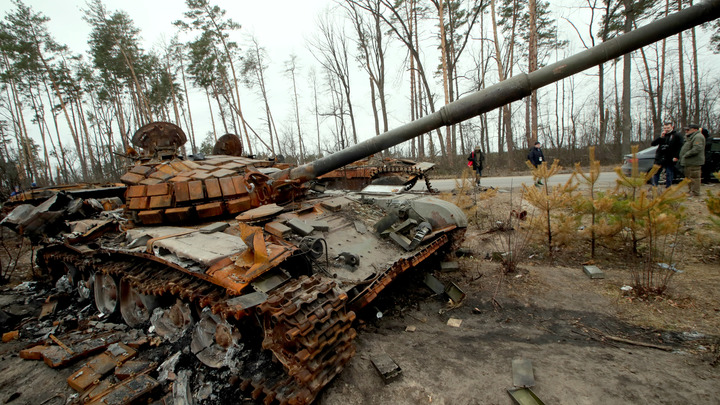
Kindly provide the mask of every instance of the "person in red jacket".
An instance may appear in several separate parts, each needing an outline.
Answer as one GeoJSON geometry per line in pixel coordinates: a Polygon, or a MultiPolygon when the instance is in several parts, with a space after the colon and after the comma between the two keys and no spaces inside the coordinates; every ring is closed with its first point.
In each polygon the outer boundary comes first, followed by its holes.
{"type": "Polygon", "coordinates": [[[476,146],[474,150],[470,154],[468,157],[468,166],[472,166],[473,170],[474,170],[475,176],[476,185],[480,186],[480,180],[482,176],[483,164],[484,158],[484,154],[482,151],[480,146],[476,146]]]}

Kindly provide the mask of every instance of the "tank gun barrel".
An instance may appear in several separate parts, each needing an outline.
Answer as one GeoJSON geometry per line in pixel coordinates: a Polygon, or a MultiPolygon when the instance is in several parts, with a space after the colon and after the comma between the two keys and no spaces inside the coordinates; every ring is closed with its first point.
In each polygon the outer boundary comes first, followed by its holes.
{"type": "Polygon", "coordinates": [[[720,0],[709,0],[670,15],[557,62],[527,74],[520,74],[464,97],[448,104],[431,114],[312,162],[292,169],[288,175],[293,180],[307,181],[361,159],[384,150],[421,135],[445,126],[452,125],[487,112],[530,95],[532,91],[655,42],[720,17],[720,0]]]}

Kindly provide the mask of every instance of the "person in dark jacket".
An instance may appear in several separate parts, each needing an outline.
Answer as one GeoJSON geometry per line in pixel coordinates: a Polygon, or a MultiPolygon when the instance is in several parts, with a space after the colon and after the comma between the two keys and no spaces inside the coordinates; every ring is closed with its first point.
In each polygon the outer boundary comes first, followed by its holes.
{"type": "Polygon", "coordinates": [[[653,177],[651,181],[652,185],[657,186],[659,182],[660,174],[664,169],[666,177],[666,188],[671,186],[676,172],[675,166],[679,159],[680,151],[684,142],[683,137],[674,130],[673,122],[667,121],[663,125],[663,130],[659,136],[651,142],[652,146],[658,146],[656,151],[654,163],[662,167],[653,177]]]}
{"type": "MultiPolygon", "coordinates": [[[[527,157],[533,166],[537,168],[540,165],[545,161],[543,153],[541,147],[541,143],[538,141],[536,141],[533,148],[530,151],[527,157]]],[[[541,185],[543,184],[541,180],[537,178],[536,185],[541,185]]]]}
{"type": "Polygon", "coordinates": [[[480,180],[482,176],[483,164],[484,158],[484,154],[482,151],[480,146],[476,146],[474,150],[472,151],[468,157],[468,165],[472,167],[474,171],[476,179],[476,185],[480,186],[480,180]]]}

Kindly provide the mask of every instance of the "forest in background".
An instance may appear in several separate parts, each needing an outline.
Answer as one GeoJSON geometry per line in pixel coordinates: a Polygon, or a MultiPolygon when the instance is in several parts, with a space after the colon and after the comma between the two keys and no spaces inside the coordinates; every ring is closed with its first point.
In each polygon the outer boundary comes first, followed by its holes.
{"type": "MultiPolygon", "coordinates": [[[[306,43],[315,60],[300,60],[293,53],[280,63],[269,60],[267,51],[256,37],[244,36],[238,20],[207,0],[187,0],[180,16],[167,30],[170,40],[162,47],[144,50],[139,29],[125,10],[108,10],[102,0],[89,0],[82,12],[91,29],[88,55],[79,54],[55,40],[44,14],[19,0],[13,0],[13,6],[0,23],[0,195],[7,196],[15,186],[114,181],[126,170],[133,132],[152,121],[171,121],[183,128],[188,136],[185,154],[208,153],[219,135],[235,132],[243,139],[246,153],[262,157],[284,156],[290,162],[303,163],[354,144],[370,135],[382,133],[400,124],[426,115],[470,92],[482,89],[521,72],[526,73],[570,55],[568,37],[588,48],[690,5],[692,1],[577,0],[573,3],[587,12],[588,21],[567,21],[575,32],[558,35],[558,22],[548,1],[524,0],[338,0],[316,20],[316,34],[306,43]],[[280,80],[290,107],[287,111],[274,107],[280,80]],[[209,117],[211,131],[199,131],[198,117],[209,117]],[[247,115],[248,106],[259,107],[261,114],[247,115]],[[359,111],[370,111],[368,120],[361,119],[359,111]]],[[[460,170],[467,152],[478,144],[492,156],[495,167],[522,168],[527,148],[537,139],[568,165],[586,155],[587,146],[596,146],[596,156],[605,163],[619,163],[621,154],[629,153],[631,143],[646,143],[659,132],[663,120],[674,119],[678,129],[694,121],[714,132],[717,120],[720,80],[697,57],[718,50],[717,23],[677,35],[600,66],[585,77],[570,77],[538,91],[526,99],[394,147],[388,154],[438,163],[441,170],[460,170]]]]}

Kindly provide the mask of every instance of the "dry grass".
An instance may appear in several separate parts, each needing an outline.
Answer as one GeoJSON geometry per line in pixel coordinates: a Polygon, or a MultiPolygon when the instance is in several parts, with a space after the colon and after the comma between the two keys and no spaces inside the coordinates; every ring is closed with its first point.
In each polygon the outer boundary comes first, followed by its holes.
{"type": "Polygon", "coordinates": [[[669,284],[669,288],[663,296],[643,300],[623,292],[620,287],[631,284],[632,280],[630,268],[633,258],[629,250],[602,245],[594,262],[606,273],[606,278],[588,283],[581,266],[589,261],[589,243],[582,241],[560,248],[550,259],[540,244],[529,250],[517,274],[501,276],[500,264],[483,259],[497,249],[492,240],[491,218],[502,217],[519,205],[520,193],[511,194],[497,193],[477,204],[471,204],[472,193],[461,195],[451,195],[453,201],[465,210],[469,217],[485,220],[472,221],[466,236],[465,246],[474,250],[476,256],[464,264],[465,268],[481,269],[485,276],[483,289],[492,289],[498,277],[503,277],[504,286],[501,291],[508,298],[539,304],[552,305],[552,301],[570,299],[580,302],[605,302],[619,319],[641,327],[682,332],[697,331],[706,335],[720,336],[720,260],[715,242],[720,240],[720,232],[709,224],[709,214],[702,199],[684,201],[688,215],[676,247],[678,267],[684,272],[675,275],[669,284]]]}

